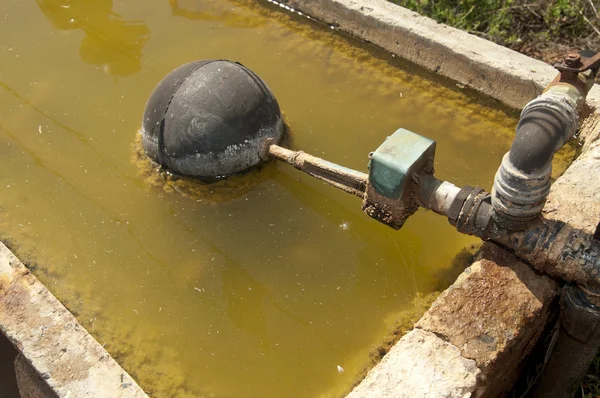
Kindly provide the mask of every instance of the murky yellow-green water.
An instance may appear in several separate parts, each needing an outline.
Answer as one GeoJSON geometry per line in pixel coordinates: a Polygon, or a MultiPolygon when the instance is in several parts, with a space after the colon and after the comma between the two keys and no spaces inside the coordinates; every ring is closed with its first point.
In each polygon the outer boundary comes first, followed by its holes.
{"type": "Polygon", "coordinates": [[[446,88],[394,66],[396,61],[366,48],[348,46],[348,41],[304,18],[285,15],[278,8],[255,1],[203,0],[35,0],[2,0],[0,8],[0,230],[37,274],[152,396],[281,397],[333,396],[347,390],[368,360],[368,351],[382,338],[396,314],[410,307],[415,294],[432,292],[457,253],[474,240],[457,234],[442,217],[420,211],[397,233],[360,213],[360,200],[337,191],[280,163],[267,166],[253,189],[228,202],[216,203],[166,191],[151,184],[140,174],[133,148],[146,100],[162,77],[179,65],[196,59],[222,58],[240,61],[261,76],[272,88],[293,130],[292,147],[365,172],[368,154],[400,126],[438,141],[437,176],[458,184],[478,184],[489,189],[495,171],[512,138],[515,119],[485,107],[456,87],[446,88]]]}

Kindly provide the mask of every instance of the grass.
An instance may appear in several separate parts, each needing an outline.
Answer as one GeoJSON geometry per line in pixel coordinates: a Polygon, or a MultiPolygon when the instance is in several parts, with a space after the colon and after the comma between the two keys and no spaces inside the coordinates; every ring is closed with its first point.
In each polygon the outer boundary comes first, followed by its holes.
{"type": "Polygon", "coordinates": [[[582,383],[580,392],[576,394],[576,397],[589,398],[595,398],[600,397],[600,354],[595,357],[595,358],[590,367],[582,383]]]}
{"type": "Polygon", "coordinates": [[[593,2],[598,0],[539,0],[535,1],[521,0],[389,0],[392,2],[434,19],[439,22],[458,28],[516,50],[547,61],[552,61],[572,49],[600,49],[600,18],[598,14],[600,6],[595,6],[593,2]]]}

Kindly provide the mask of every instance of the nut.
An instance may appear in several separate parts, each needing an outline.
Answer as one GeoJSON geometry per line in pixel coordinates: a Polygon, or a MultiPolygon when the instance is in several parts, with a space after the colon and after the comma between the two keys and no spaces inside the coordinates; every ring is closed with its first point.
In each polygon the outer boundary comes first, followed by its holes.
{"type": "Polygon", "coordinates": [[[572,54],[568,54],[565,58],[565,64],[569,67],[577,67],[581,65],[581,57],[580,55],[575,53],[570,53],[572,54]]]}

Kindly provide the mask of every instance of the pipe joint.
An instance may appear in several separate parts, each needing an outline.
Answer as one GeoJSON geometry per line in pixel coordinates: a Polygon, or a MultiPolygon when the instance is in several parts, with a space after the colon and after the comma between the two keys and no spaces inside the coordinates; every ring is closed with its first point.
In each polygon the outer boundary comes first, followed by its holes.
{"type": "Polygon", "coordinates": [[[451,225],[455,226],[458,231],[462,233],[479,237],[485,240],[488,236],[492,218],[492,208],[489,193],[485,192],[482,188],[466,186],[457,194],[452,205],[448,213],[448,219],[451,225]]]}
{"type": "Polygon", "coordinates": [[[496,222],[509,230],[522,230],[541,213],[550,190],[551,165],[547,164],[544,168],[534,173],[527,174],[517,169],[510,160],[509,154],[506,154],[498,171],[495,176],[491,199],[494,210],[493,217],[496,222]]]}
{"type": "MultiPolygon", "coordinates": [[[[560,112],[565,112],[574,119],[576,124],[578,120],[578,111],[585,101],[585,97],[578,88],[571,84],[563,82],[558,82],[551,85],[544,91],[542,95],[529,102],[521,112],[521,116],[538,106],[546,107],[550,106],[560,112]]],[[[577,129],[577,126],[575,125],[573,132],[577,129]]],[[[591,79],[592,83],[595,80],[591,79]]]]}
{"type": "Polygon", "coordinates": [[[585,291],[575,286],[568,286],[565,291],[561,299],[561,322],[563,327],[568,334],[575,339],[583,343],[596,342],[596,346],[600,344],[600,308],[592,303],[585,291]]]}
{"type": "Polygon", "coordinates": [[[501,165],[495,177],[492,192],[492,203],[494,210],[494,220],[502,227],[510,231],[523,230],[540,215],[549,192],[553,156],[565,143],[573,137],[578,128],[578,110],[584,99],[580,91],[572,85],[559,83],[551,86],[539,97],[529,102],[523,110],[516,131],[516,135],[510,150],[504,157],[501,165]]]}
{"type": "Polygon", "coordinates": [[[551,86],[540,96],[529,102],[523,109],[520,116],[520,124],[525,121],[529,116],[538,117],[538,112],[542,112],[546,114],[551,113],[560,122],[562,129],[557,136],[551,137],[556,139],[554,150],[555,152],[573,137],[578,128],[578,111],[582,104],[585,98],[581,96],[580,91],[576,88],[568,84],[557,84],[551,86]]]}

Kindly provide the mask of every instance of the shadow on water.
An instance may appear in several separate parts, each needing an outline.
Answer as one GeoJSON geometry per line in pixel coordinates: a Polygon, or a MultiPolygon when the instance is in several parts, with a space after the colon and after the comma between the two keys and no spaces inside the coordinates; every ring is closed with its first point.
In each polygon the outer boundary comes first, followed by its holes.
{"type": "Polygon", "coordinates": [[[112,0],[89,0],[85,1],[63,0],[35,0],[45,16],[57,29],[64,30],[81,29],[85,34],[79,50],[80,59],[89,64],[102,66],[107,74],[114,76],[125,76],[134,74],[141,70],[141,58],[143,46],[149,37],[150,29],[141,21],[128,21],[112,11],[112,0]]]}

